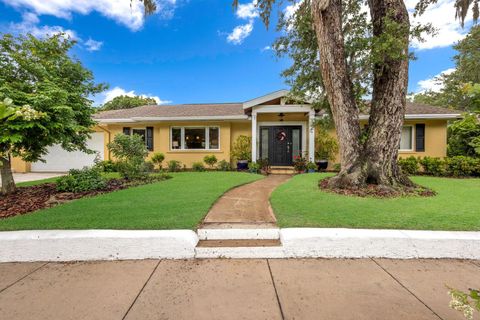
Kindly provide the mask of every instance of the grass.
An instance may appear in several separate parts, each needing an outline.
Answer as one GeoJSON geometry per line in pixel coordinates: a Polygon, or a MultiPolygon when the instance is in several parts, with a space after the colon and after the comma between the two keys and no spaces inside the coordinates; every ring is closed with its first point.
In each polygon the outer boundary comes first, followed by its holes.
{"type": "Polygon", "coordinates": [[[438,194],[433,197],[408,197],[391,199],[365,198],[338,195],[319,190],[317,184],[320,179],[328,176],[328,174],[306,174],[294,176],[291,180],[277,188],[271,196],[271,203],[281,227],[337,227],[360,228],[396,229],[442,230],[480,230],[480,179],[459,179],[418,176],[411,178],[414,182],[435,190],[438,194]]]}
{"type": "Polygon", "coordinates": [[[257,180],[263,176],[253,174],[232,172],[185,172],[171,174],[173,178],[165,181],[118,191],[89,198],[84,198],[51,208],[20,216],[0,220],[0,230],[69,229],[193,229],[206,214],[215,201],[226,191],[236,186],[257,180]]]}

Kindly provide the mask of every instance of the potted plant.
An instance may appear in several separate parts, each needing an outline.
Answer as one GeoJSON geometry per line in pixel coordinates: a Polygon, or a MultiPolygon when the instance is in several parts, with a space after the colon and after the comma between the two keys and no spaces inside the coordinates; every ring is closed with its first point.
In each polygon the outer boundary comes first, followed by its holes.
{"type": "Polygon", "coordinates": [[[308,162],[308,164],[306,166],[307,172],[310,173],[315,173],[317,170],[317,164],[312,162],[308,162]]]}
{"type": "Polygon", "coordinates": [[[316,163],[319,171],[325,170],[327,169],[329,160],[335,160],[336,155],[338,152],[338,144],[335,138],[329,134],[327,130],[323,127],[320,127],[317,131],[316,139],[315,144],[315,153],[316,163]]]}
{"type": "Polygon", "coordinates": [[[249,164],[248,162],[248,168],[250,172],[250,173],[254,173],[256,174],[260,172],[261,167],[259,163],[254,162],[250,162],[249,164]]]}
{"type": "Polygon", "coordinates": [[[307,160],[304,156],[300,155],[299,156],[295,156],[294,159],[293,163],[295,171],[298,173],[305,173],[305,172],[307,168],[307,160]]]}
{"type": "Polygon", "coordinates": [[[251,143],[251,138],[247,136],[241,135],[235,140],[232,146],[231,154],[233,158],[237,161],[237,170],[241,171],[248,169],[248,164],[251,160],[251,152],[252,148],[251,143]]]}
{"type": "Polygon", "coordinates": [[[268,158],[263,158],[265,159],[261,159],[257,160],[258,165],[259,163],[260,168],[260,172],[263,174],[268,175],[270,172],[270,167],[268,158]]]}

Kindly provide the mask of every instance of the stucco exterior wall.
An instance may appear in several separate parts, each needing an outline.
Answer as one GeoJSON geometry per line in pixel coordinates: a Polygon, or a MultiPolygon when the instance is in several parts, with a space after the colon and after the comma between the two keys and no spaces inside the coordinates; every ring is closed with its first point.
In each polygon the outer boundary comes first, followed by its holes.
{"type": "MultiPolygon", "coordinates": [[[[114,160],[110,154],[107,147],[108,142],[112,141],[115,135],[123,133],[123,127],[138,128],[144,128],[148,126],[154,127],[154,150],[150,152],[149,157],[156,152],[164,153],[165,157],[165,164],[171,160],[176,160],[181,161],[184,166],[191,167],[194,162],[203,162],[204,156],[214,154],[218,160],[231,161],[231,147],[238,136],[242,135],[251,136],[251,121],[219,121],[213,122],[201,121],[191,122],[177,122],[143,123],[103,124],[95,127],[93,131],[100,132],[104,132],[105,150],[104,148],[105,160],[111,159],[114,160]],[[177,126],[218,126],[220,129],[220,150],[170,150],[170,128],[177,126]]],[[[419,156],[445,157],[447,148],[447,120],[407,120],[404,125],[414,125],[421,122],[425,124],[425,152],[412,152],[400,151],[400,157],[419,156]]],[[[31,165],[18,158],[12,158],[12,169],[16,172],[29,172],[31,165]]],[[[304,121],[308,125],[307,117],[303,114],[286,114],[284,118],[283,124],[288,125],[290,121],[304,121]]],[[[267,122],[278,121],[279,119],[277,114],[258,114],[257,122],[267,122]]],[[[328,165],[332,168],[335,163],[339,163],[339,158],[337,154],[337,158],[328,165]]],[[[335,131],[331,130],[331,135],[336,136],[335,131]]],[[[367,122],[362,120],[361,125],[367,122]]],[[[308,131],[306,139],[308,140],[308,131]]]]}

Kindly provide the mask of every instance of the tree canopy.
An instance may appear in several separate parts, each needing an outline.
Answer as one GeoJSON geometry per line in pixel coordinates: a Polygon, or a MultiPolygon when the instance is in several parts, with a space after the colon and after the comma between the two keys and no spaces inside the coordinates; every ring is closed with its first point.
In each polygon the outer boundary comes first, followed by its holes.
{"type": "MultiPolygon", "coordinates": [[[[104,90],[105,84],[95,84],[92,72],[83,67],[80,61],[69,56],[69,51],[76,43],[61,33],[44,39],[38,39],[31,35],[15,37],[6,33],[0,39],[0,96],[2,117],[0,121],[0,159],[2,163],[2,179],[12,178],[4,176],[10,174],[10,160],[12,156],[17,156],[28,162],[39,161],[47,152],[47,147],[57,143],[67,150],[80,150],[88,152],[86,141],[89,137],[95,123],[91,117],[95,110],[89,97],[104,90]]],[[[6,188],[14,189],[11,179],[10,186],[3,185],[4,193],[6,188]]]]}
{"type": "Polygon", "coordinates": [[[156,105],[157,103],[154,98],[139,96],[130,96],[122,95],[114,98],[110,101],[107,102],[99,109],[104,110],[110,110],[127,109],[147,105],[156,105]]]}
{"type": "Polygon", "coordinates": [[[468,35],[462,40],[457,43],[453,48],[459,52],[454,57],[455,69],[452,73],[439,75],[435,80],[442,85],[442,89],[437,92],[431,90],[415,95],[414,100],[417,102],[469,111],[480,111],[480,26],[477,25],[472,27],[468,35]]]}

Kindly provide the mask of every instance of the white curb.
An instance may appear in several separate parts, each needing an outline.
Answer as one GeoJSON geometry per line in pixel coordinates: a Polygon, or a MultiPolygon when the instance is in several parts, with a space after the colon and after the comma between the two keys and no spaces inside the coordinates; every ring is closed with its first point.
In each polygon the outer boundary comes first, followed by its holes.
{"type": "Polygon", "coordinates": [[[198,229],[197,233],[200,240],[244,240],[248,239],[261,240],[270,240],[275,239],[275,240],[280,238],[280,228],[245,229],[211,229],[205,228],[203,229],[198,229]]]}
{"type": "Polygon", "coordinates": [[[0,262],[43,261],[107,260],[146,259],[174,259],[193,258],[195,254],[195,247],[198,241],[198,237],[192,230],[138,231],[116,230],[42,230],[38,231],[24,231],[0,232],[0,262]]]}
{"type": "Polygon", "coordinates": [[[292,258],[298,257],[307,258],[315,258],[319,257],[332,258],[358,258],[371,257],[400,259],[421,258],[446,258],[469,259],[480,259],[480,232],[421,231],[403,230],[385,230],[309,228],[289,228],[280,230],[280,235],[284,250],[285,258],[292,258]]]}

